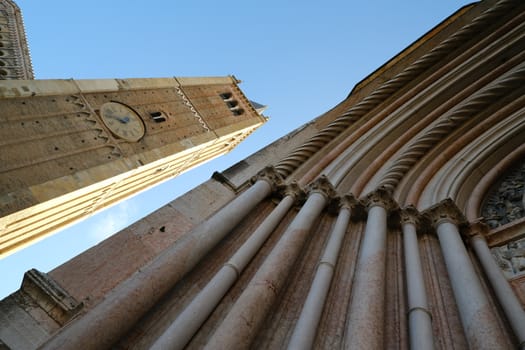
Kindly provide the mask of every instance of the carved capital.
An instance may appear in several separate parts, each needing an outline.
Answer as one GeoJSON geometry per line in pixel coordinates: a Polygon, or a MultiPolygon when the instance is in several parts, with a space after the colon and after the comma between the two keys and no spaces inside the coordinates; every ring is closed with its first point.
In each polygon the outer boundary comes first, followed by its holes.
{"type": "Polygon", "coordinates": [[[353,194],[348,194],[341,197],[339,203],[339,207],[342,208],[347,208],[351,210],[351,211],[355,210],[357,206],[361,204],[359,200],[355,198],[353,194]]]}
{"type": "Polygon", "coordinates": [[[366,213],[365,206],[362,201],[358,199],[352,194],[343,195],[339,200],[337,204],[337,211],[343,208],[349,208],[351,215],[354,219],[366,219],[366,213]]]}
{"type": "Polygon", "coordinates": [[[429,219],[433,227],[435,228],[442,222],[447,221],[452,223],[458,226],[464,226],[468,223],[463,214],[453,201],[449,198],[448,198],[435,205],[424,211],[424,215],[429,219]]]}
{"type": "Polygon", "coordinates": [[[278,187],[282,185],[283,183],[283,179],[273,166],[268,166],[263,169],[257,173],[257,175],[252,178],[250,182],[254,183],[259,180],[261,180],[265,181],[271,185],[273,191],[276,191],[278,187]]]}
{"type": "Polygon", "coordinates": [[[292,196],[295,200],[295,201],[300,203],[304,201],[306,196],[305,191],[297,184],[298,183],[294,181],[288,184],[279,186],[278,191],[279,196],[282,198],[286,196],[292,196]]]}
{"type": "Polygon", "coordinates": [[[385,187],[381,186],[374,191],[370,193],[366,196],[364,200],[366,204],[367,210],[374,206],[380,206],[389,211],[398,209],[398,205],[391,196],[391,192],[386,189],[385,187]]]}
{"type": "Polygon", "coordinates": [[[420,226],[422,220],[421,219],[421,215],[417,209],[412,205],[411,205],[404,208],[400,211],[400,219],[402,224],[412,224],[416,226],[416,227],[420,226]]]}
{"type": "Polygon", "coordinates": [[[470,224],[468,228],[468,230],[465,230],[465,234],[467,237],[471,239],[476,238],[480,238],[486,240],[486,238],[490,229],[489,225],[483,222],[483,218],[481,218],[476,221],[470,224]]]}
{"type": "Polygon", "coordinates": [[[337,196],[337,193],[335,189],[328,179],[323,175],[310,184],[306,189],[309,194],[315,193],[319,193],[326,197],[328,201],[329,200],[330,200],[337,196]]]}

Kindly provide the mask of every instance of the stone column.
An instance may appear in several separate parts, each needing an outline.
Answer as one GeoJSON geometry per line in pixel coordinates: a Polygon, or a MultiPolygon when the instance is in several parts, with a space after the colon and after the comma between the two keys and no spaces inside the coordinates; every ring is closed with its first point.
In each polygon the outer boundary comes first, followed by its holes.
{"type": "Polygon", "coordinates": [[[352,209],[357,205],[357,201],[351,196],[344,196],[341,201],[339,215],[319,263],[313,282],[289,343],[288,349],[306,350],[312,348],[316,333],[318,324],[320,320],[329,289],[341,246],[348,226],[352,209]]]}
{"type": "Polygon", "coordinates": [[[210,349],[248,349],[255,335],[275,301],[298,257],[312,227],[331,197],[336,194],[333,188],[326,178],[322,177],[312,184],[309,191],[308,199],[264,262],[211,338],[205,348],[210,349]]]}
{"type": "Polygon", "coordinates": [[[345,349],[383,349],[384,317],[385,285],[385,268],[387,233],[387,215],[389,210],[397,207],[388,192],[383,188],[379,188],[367,197],[368,216],[364,236],[361,245],[353,283],[349,314],[347,334],[345,340],[345,349]]]}
{"type": "Polygon", "coordinates": [[[465,222],[462,214],[451,200],[445,200],[427,211],[437,232],[440,244],[456,301],[459,311],[461,320],[469,346],[474,349],[504,349],[508,347],[508,343],[498,323],[487,296],[475,271],[457,226],[465,222]]]}
{"type": "Polygon", "coordinates": [[[219,303],[224,296],[239,277],[242,272],[289,210],[297,199],[303,196],[303,191],[295,184],[291,184],[284,189],[285,195],[278,205],[230,259],[217,273],[211,280],[155,342],[151,349],[182,349],[186,345],[219,303]]]}
{"type": "Polygon", "coordinates": [[[404,209],[401,213],[401,219],[403,235],[405,266],[407,289],[410,347],[413,350],[432,350],[434,347],[432,325],[432,318],[428,306],[423,273],[419,251],[417,232],[417,228],[420,224],[420,219],[419,214],[415,208],[411,206],[404,209]]]}
{"type": "Polygon", "coordinates": [[[479,260],[493,290],[518,340],[520,350],[525,348],[525,312],[508,281],[497,264],[491,253],[484,235],[488,228],[480,223],[476,223],[471,228],[471,234],[470,243],[474,250],[479,260]]]}
{"type": "Polygon", "coordinates": [[[280,176],[271,168],[267,168],[260,172],[253,185],[208,219],[196,227],[164,251],[157,257],[115,288],[98,304],[84,316],[66,326],[47,342],[40,349],[94,349],[109,348],[124,334],[171,288],[189,271],[217,244],[259,203],[270,194],[277,184],[281,182],[280,176]]]}

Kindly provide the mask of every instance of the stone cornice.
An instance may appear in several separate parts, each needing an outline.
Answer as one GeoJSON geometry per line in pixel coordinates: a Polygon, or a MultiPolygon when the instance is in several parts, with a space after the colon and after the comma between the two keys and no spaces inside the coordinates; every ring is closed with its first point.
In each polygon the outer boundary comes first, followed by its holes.
{"type": "Polygon", "coordinates": [[[65,323],[79,312],[84,306],[82,302],[79,302],[57,283],[48,275],[35,269],[31,269],[25,273],[22,283],[21,290],[32,298],[34,302],[54,320],[61,325],[65,323]]]}

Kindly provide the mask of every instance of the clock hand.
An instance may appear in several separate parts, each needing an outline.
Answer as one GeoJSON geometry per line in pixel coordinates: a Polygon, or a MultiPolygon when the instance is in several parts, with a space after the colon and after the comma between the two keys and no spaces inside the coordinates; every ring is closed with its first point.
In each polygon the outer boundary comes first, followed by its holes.
{"type": "Polygon", "coordinates": [[[130,120],[131,119],[127,116],[123,117],[118,117],[111,115],[107,116],[107,117],[118,120],[120,122],[124,124],[128,123],[130,120]]]}

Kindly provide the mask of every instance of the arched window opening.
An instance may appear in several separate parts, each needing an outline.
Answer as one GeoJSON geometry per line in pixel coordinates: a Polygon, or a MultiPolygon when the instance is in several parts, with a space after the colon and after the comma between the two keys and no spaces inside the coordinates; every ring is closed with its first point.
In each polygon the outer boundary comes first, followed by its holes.
{"type": "Polygon", "coordinates": [[[224,93],[221,93],[220,96],[222,99],[226,101],[231,99],[232,97],[232,93],[228,92],[224,93]]]}

